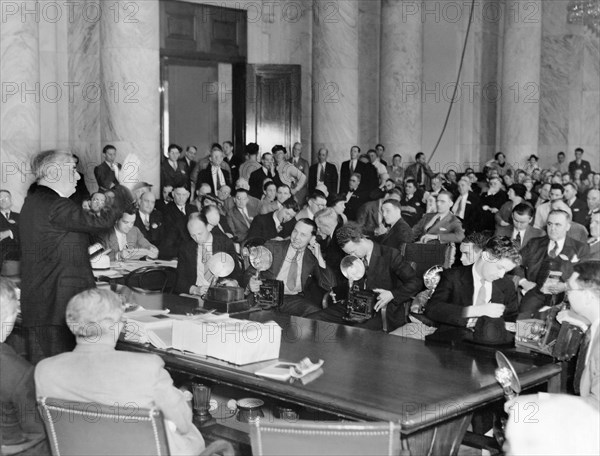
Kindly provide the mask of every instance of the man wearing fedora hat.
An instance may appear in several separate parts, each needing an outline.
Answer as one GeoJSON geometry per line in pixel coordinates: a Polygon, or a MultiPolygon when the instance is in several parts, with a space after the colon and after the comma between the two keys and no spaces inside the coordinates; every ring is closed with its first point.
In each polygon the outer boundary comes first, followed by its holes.
{"type": "Polygon", "coordinates": [[[434,293],[428,302],[425,311],[426,317],[440,324],[462,327],[474,327],[480,317],[502,318],[514,321],[517,315],[518,306],[515,286],[510,279],[504,277],[507,272],[515,268],[521,260],[518,250],[509,237],[495,236],[485,244],[482,254],[473,265],[456,267],[443,271],[438,285],[434,293]]]}

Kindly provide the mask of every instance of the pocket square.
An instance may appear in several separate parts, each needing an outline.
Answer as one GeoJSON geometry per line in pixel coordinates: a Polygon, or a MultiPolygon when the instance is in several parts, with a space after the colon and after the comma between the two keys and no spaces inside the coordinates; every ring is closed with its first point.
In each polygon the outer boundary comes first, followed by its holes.
{"type": "Polygon", "coordinates": [[[447,229],[442,227],[440,227],[439,230],[442,231],[447,231],[447,229]]]}

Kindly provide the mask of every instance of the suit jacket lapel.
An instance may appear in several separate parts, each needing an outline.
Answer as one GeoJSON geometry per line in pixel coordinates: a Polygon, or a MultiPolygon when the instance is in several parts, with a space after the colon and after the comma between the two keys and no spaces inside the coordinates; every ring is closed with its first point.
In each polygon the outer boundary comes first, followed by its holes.
{"type": "Polygon", "coordinates": [[[503,303],[504,301],[504,293],[502,289],[497,285],[496,281],[492,283],[492,302],[495,303],[503,303]]]}
{"type": "Polygon", "coordinates": [[[522,245],[526,245],[529,240],[531,239],[532,235],[533,227],[530,225],[528,225],[525,231],[524,237],[522,240],[522,245]]]}
{"type": "Polygon", "coordinates": [[[461,302],[466,304],[465,306],[474,304],[473,302],[474,285],[472,272],[473,264],[468,269],[468,273],[461,275],[461,284],[460,288],[461,298],[461,302]]]}
{"type": "Polygon", "coordinates": [[[380,274],[378,261],[379,257],[380,259],[382,254],[380,245],[374,242],[371,257],[368,268],[366,272],[367,280],[366,285],[368,290],[370,286],[369,284],[380,274]]]}
{"type": "Polygon", "coordinates": [[[309,276],[313,269],[313,261],[311,256],[312,254],[308,248],[304,250],[303,259],[301,269],[301,284],[303,288],[307,282],[309,276]]]}
{"type": "Polygon", "coordinates": [[[577,250],[576,246],[574,242],[570,237],[566,237],[564,245],[562,250],[559,254],[564,255],[569,259],[569,262],[573,256],[577,254],[577,250]]]}

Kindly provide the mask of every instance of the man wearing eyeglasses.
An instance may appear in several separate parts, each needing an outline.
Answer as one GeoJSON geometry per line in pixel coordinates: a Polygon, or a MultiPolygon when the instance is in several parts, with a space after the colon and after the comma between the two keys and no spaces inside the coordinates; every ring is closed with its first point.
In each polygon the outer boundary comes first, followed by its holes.
{"type": "Polygon", "coordinates": [[[557,320],[562,323],[566,322],[580,327],[585,333],[584,339],[580,347],[574,381],[575,392],[579,394],[595,406],[600,408],[600,335],[598,329],[600,325],[600,262],[590,261],[576,264],[567,284],[567,294],[572,310],[564,310],[557,315],[557,320]]]}
{"type": "Polygon", "coordinates": [[[321,191],[315,190],[311,195],[306,206],[296,215],[296,220],[300,220],[306,218],[313,220],[316,213],[321,210],[327,207],[327,200],[325,196],[321,191]]]}

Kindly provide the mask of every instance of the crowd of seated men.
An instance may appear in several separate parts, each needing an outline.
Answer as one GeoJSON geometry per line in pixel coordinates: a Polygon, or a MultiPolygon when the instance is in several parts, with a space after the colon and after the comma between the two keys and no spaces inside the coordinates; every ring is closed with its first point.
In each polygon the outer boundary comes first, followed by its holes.
{"type": "MultiPolygon", "coordinates": [[[[243,153],[234,154],[232,143],[212,144],[208,157],[198,157],[196,147],[188,146],[183,156],[180,146],[172,144],[161,166],[162,189],[158,201],[148,184],[143,183],[130,190],[119,183],[120,166],[115,146],[104,147],[102,164],[94,170],[100,191],[86,196],[86,189],[72,196],[91,214],[100,214],[104,206],[118,200],[121,211],[113,227],[89,240],[110,247],[112,259],[162,258],[178,260],[176,292],[204,296],[213,277],[205,265],[210,257],[223,251],[234,259],[235,269],[223,284],[244,287],[250,300],[262,285],[252,266],[243,261],[246,246],[263,245],[272,252],[273,262],[261,277],[282,281],[284,294],[281,312],[347,325],[343,300],[321,306],[325,294],[334,289],[342,298],[348,284],[340,269],[341,258],[352,254],[365,264],[365,275],[356,286],[376,293],[375,316],[358,326],[374,331],[386,327],[406,337],[415,324],[421,337],[443,326],[473,328],[481,318],[513,320],[538,316],[541,308],[561,301],[570,290],[568,280],[579,271],[577,264],[600,259],[600,174],[593,172],[578,148],[575,160],[567,165],[561,152],[551,170],[537,168],[537,157],[532,156],[524,168],[509,164],[501,152],[486,164],[481,175],[468,168],[464,173],[434,173],[422,152],[417,154],[413,163],[403,168],[401,155],[395,154],[387,165],[382,144],[363,155],[356,145],[340,169],[328,160],[327,148],[318,150],[318,162],[310,166],[302,157],[301,144],[295,144],[290,157],[280,144],[259,157],[257,144],[249,144],[243,153]],[[445,270],[434,293],[424,290],[423,280],[401,253],[402,244],[442,244],[457,247],[459,266],[445,270]],[[414,300],[422,303],[423,319],[407,319],[406,305],[414,300]],[[546,280],[550,271],[561,271],[559,280],[548,284],[546,280]],[[384,307],[387,321],[381,320],[384,307]]],[[[18,214],[11,211],[11,192],[0,189],[2,259],[19,259],[18,214]]],[[[172,413],[180,435],[189,432],[188,411],[179,410],[181,399],[170,387],[160,364],[153,360],[156,380],[164,383],[165,415],[172,413]]],[[[67,319],[84,318],[91,301],[106,307],[107,320],[117,322],[120,316],[110,309],[113,296],[94,293],[72,299],[67,319]]],[[[69,394],[70,385],[56,383],[53,372],[65,372],[58,359],[51,358],[36,375],[36,384],[49,394],[69,394]]],[[[79,344],[82,334],[76,333],[79,347],[69,356],[90,359],[89,348],[79,344]]],[[[203,444],[200,435],[191,437],[195,452],[203,444]]],[[[105,357],[114,356],[114,346],[107,340],[105,357]]],[[[589,390],[597,397],[597,384],[589,390]]]]}
{"type": "MultiPolygon", "coordinates": [[[[384,145],[378,145],[361,156],[361,147],[353,146],[340,168],[328,161],[328,150],[324,147],[317,152],[317,163],[310,165],[302,157],[302,146],[298,142],[290,155],[281,144],[259,155],[259,145],[249,144],[243,152],[234,153],[231,143],[211,144],[208,157],[197,157],[197,147],[170,146],[161,166],[162,186],[161,198],[157,201],[150,189],[138,189],[134,209],[128,209],[101,241],[112,250],[115,258],[187,258],[180,263],[179,292],[203,295],[206,285],[200,274],[201,266],[192,264],[187,246],[201,238],[190,234],[190,221],[196,230],[201,223],[214,239],[220,240],[214,247],[237,253],[234,257],[243,268],[244,245],[264,244],[274,252],[274,263],[268,273],[284,283],[284,300],[289,313],[332,320],[333,309],[323,312],[321,301],[322,295],[345,281],[338,267],[346,251],[339,238],[340,230],[358,228],[351,236],[357,244],[363,238],[378,248],[399,250],[404,243],[451,245],[456,253],[465,236],[480,233],[507,237],[517,245],[522,259],[508,272],[519,298],[520,317],[535,316],[540,308],[563,297],[565,281],[576,261],[597,257],[598,237],[592,225],[600,209],[600,175],[593,172],[581,149],[576,149],[574,162],[568,163],[562,151],[551,169],[543,170],[537,166],[537,157],[532,155],[524,166],[509,162],[501,151],[486,164],[479,175],[469,168],[462,172],[435,173],[422,152],[416,154],[414,162],[405,167],[400,156],[396,153],[387,164],[384,145]],[[547,289],[542,286],[550,269],[561,271],[563,279],[556,288],[547,289]],[[288,263],[298,263],[291,272],[298,275],[298,281],[288,280],[288,263]]],[[[400,307],[423,289],[421,277],[412,284],[409,270],[400,268],[382,253],[388,276],[377,273],[377,279],[368,281],[369,289],[378,289],[378,310],[389,305],[400,307]],[[408,289],[393,299],[386,299],[397,285],[408,289]],[[376,285],[382,279],[386,285],[376,285]]],[[[98,199],[111,198],[110,193],[119,189],[115,147],[107,146],[104,150],[105,160],[96,174],[102,192],[91,196],[90,211],[98,210],[98,199]]],[[[250,293],[257,285],[249,279],[253,275],[242,272],[233,279],[250,293]]],[[[392,310],[388,314],[392,329],[407,322],[392,310]]],[[[367,277],[379,268],[378,261],[368,264],[367,277]]],[[[207,261],[206,255],[197,254],[197,262],[207,261]]],[[[367,326],[379,327],[373,320],[367,326]]]]}
{"type": "MultiPolygon", "coordinates": [[[[196,212],[213,237],[229,240],[239,254],[247,242],[289,241],[311,221],[311,238],[305,246],[321,245],[314,259],[324,262],[332,281],[323,293],[343,281],[338,269],[342,248],[335,236],[347,222],[357,222],[365,238],[381,246],[396,249],[407,243],[455,245],[457,251],[466,234],[479,233],[506,236],[517,243],[523,259],[523,266],[510,271],[517,290],[525,294],[521,303],[521,313],[532,315],[550,299],[561,298],[564,289],[541,290],[549,262],[558,263],[564,278],[568,276],[572,262],[597,256],[598,238],[591,225],[600,210],[600,174],[593,173],[580,148],[575,151],[575,160],[568,164],[562,151],[550,170],[537,167],[537,157],[531,156],[524,167],[509,162],[501,151],[486,164],[479,175],[469,168],[461,175],[452,170],[435,174],[422,152],[416,154],[414,162],[405,167],[399,154],[392,155],[389,166],[381,143],[361,156],[361,147],[353,146],[340,168],[328,161],[328,149],[319,149],[317,162],[310,167],[302,155],[302,146],[298,142],[289,156],[285,147],[278,145],[260,155],[258,145],[250,143],[243,152],[234,153],[233,146],[229,140],[222,145],[212,144],[207,157],[199,157],[196,146],[188,146],[184,152],[180,146],[171,143],[161,165],[162,192],[158,201],[149,184],[140,183],[131,191],[119,183],[118,151],[110,144],[102,150],[103,162],[93,170],[100,190],[86,197],[78,191],[74,196],[90,213],[99,214],[107,203],[118,198],[125,209],[112,229],[91,239],[111,249],[111,259],[180,258],[182,247],[192,241],[187,223],[196,212]]],[[[18,214],[11,212],[11,191],[3,189],[0,193],[2,259],[18,258],[18,214]]],[[[313,283],[318,274],[306,273],[313,283]]],[[[286,296],[296,294],[285,286],[286,296]]],[[[319,299],[311,304],[319,307],[319,299]]]]}

